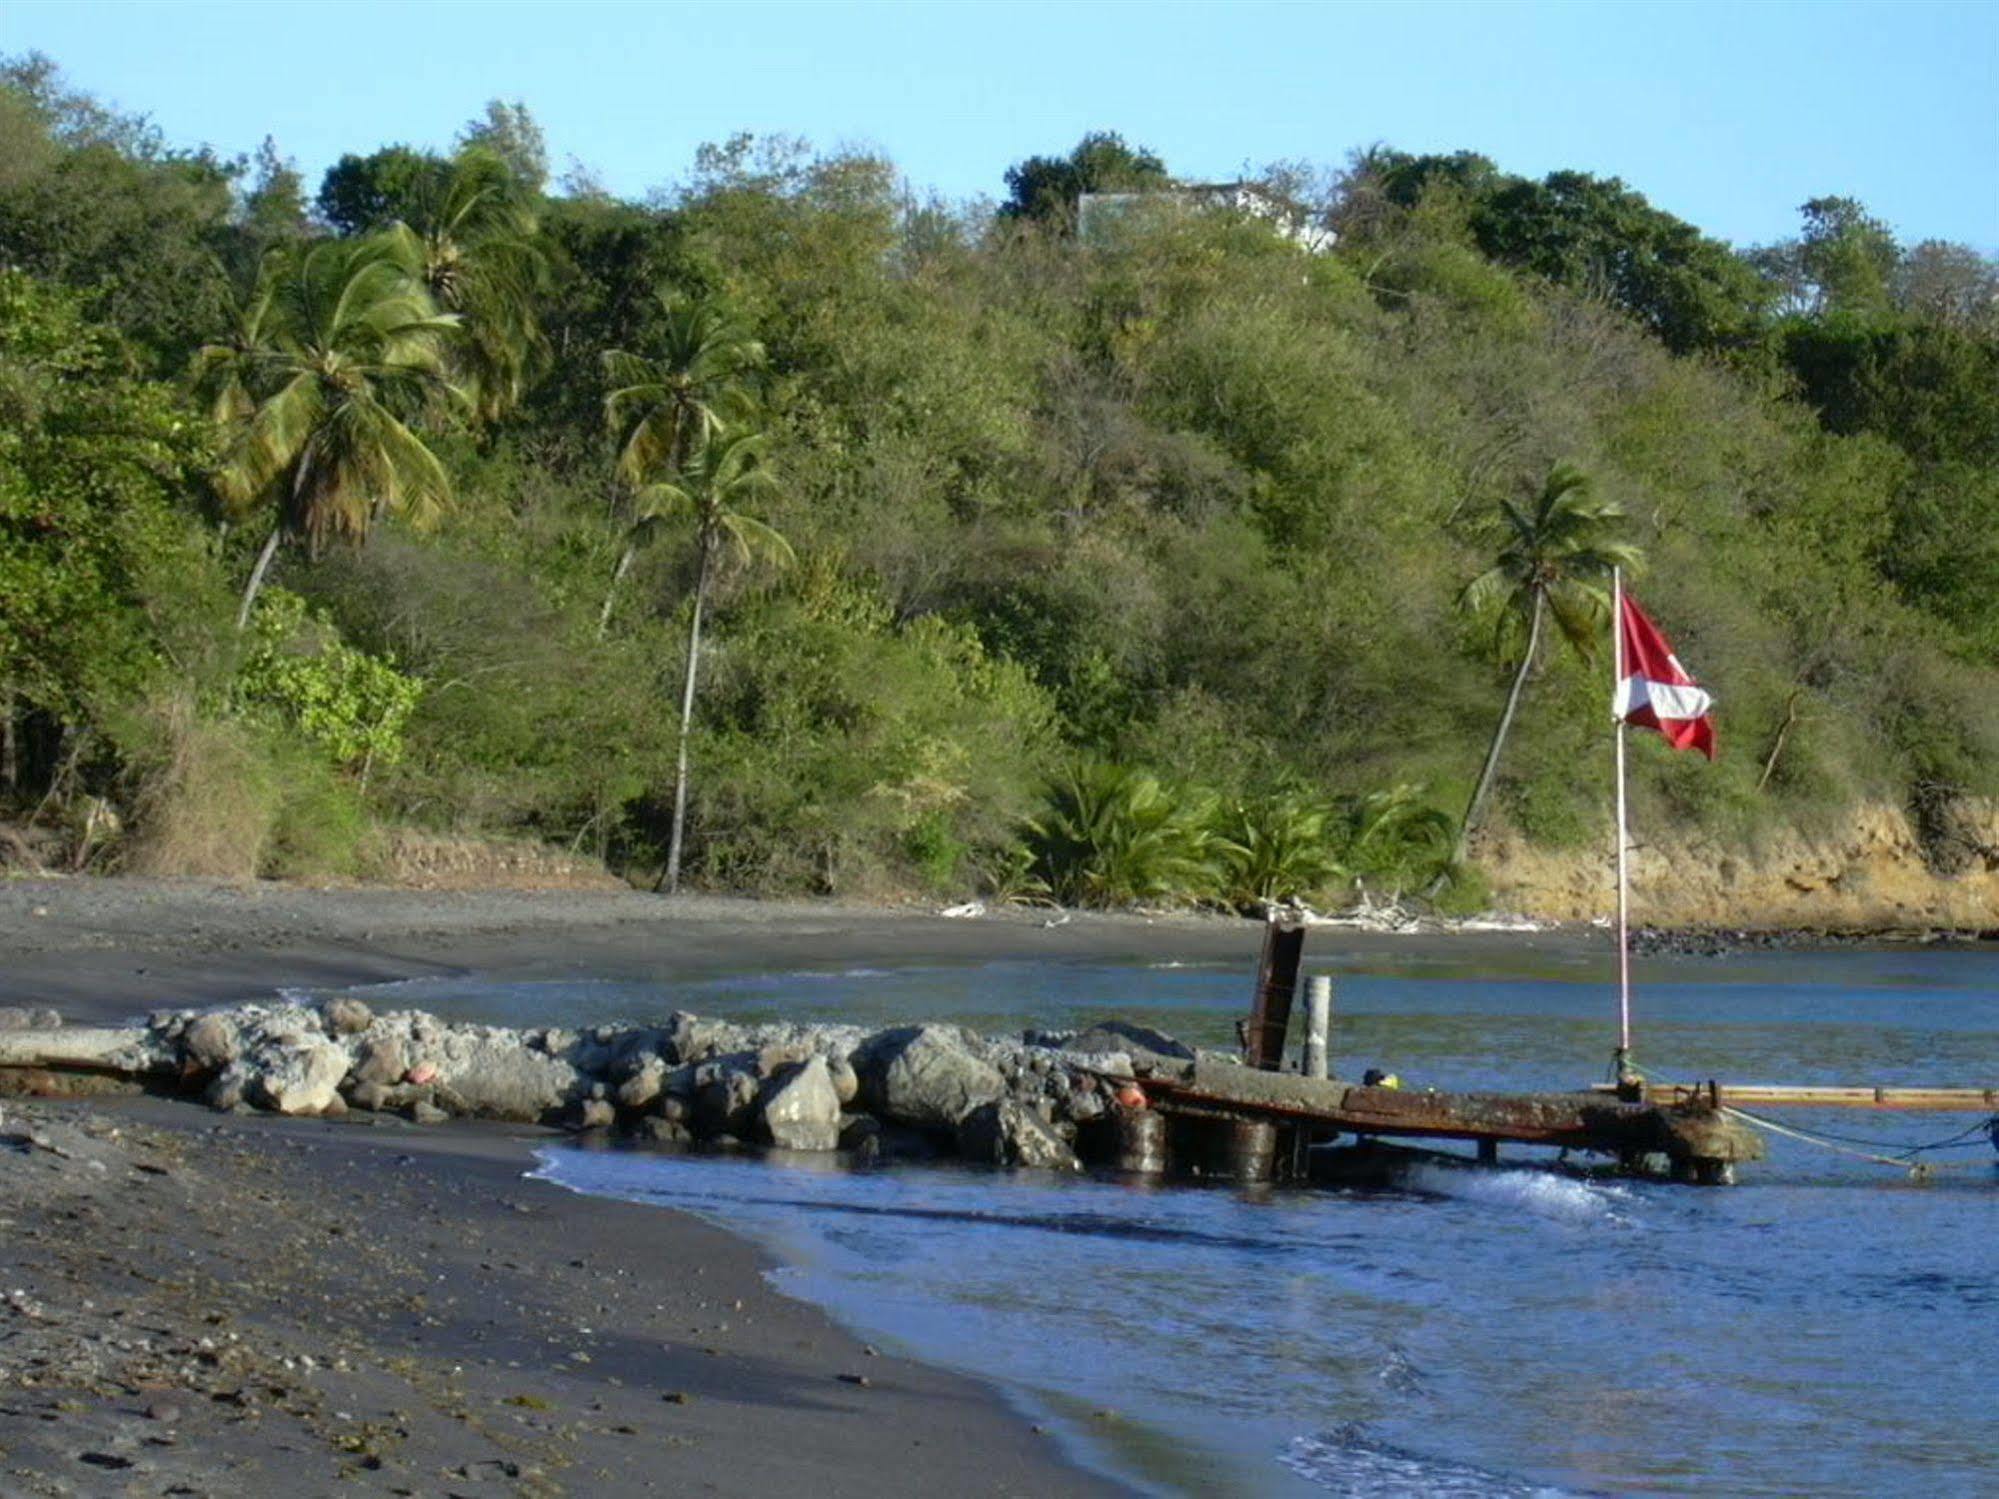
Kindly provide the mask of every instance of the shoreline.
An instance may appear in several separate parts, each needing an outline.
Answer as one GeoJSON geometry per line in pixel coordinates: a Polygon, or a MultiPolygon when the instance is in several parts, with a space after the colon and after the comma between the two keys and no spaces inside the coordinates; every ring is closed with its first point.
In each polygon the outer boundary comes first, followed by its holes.
{"type": "MultiPolygon", "coordinates": [[[[74,1023],[109,1023],[155,1008],[270,998],[279,987],[329,988],[468,974],[523,981],[588,977],[674,984],[745,972],[884,964],[911,965],[1011,961],[1241,963],[1247,985],[1261,938],[1255,919],[1212,913],[1129,913],[998,907],[970,920],[941,917],[936,909],[697,895],[666,898],[634,891],[441,891],[79,876],[0,879],[0,1005],[50,1005],[74,1023]]],[[[1384,932],[1333,924],[1313,929],[1311,952],[1351,957],[1609,956],[1608,933],[1589,925],[1543,924],[1536,928],[1384,932]]],[[[1638,931],[1635,952],[1710,955],[1767,948],[1905,947],[1925,940],[1914,933],[1638,931]]]]}

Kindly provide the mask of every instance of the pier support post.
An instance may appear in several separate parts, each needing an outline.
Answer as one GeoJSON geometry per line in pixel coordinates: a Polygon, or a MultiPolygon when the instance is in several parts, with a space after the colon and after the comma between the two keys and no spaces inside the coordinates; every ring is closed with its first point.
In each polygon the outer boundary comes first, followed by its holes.
{"type": "Polygon", "coordinates": [[[1307,1020],[1303,1070],[1305,1076],[1317,1079],[1328,1077],[1330,1024],[1333,992],[1332,980],[1329,975],[1314,974],[1307,981],[1307,1020]]]}
{"type": "Polygon", "coordinates": [[[1165,1172],[1169,1162],[1167,1146],[1167,1121],[1163,1115],[1149,1109],[1119,1110],[1116,1120],[1117,1139],[1115,1165],[1118,1170],[1135,1174],[1158,1175],[1165,1172]]]}

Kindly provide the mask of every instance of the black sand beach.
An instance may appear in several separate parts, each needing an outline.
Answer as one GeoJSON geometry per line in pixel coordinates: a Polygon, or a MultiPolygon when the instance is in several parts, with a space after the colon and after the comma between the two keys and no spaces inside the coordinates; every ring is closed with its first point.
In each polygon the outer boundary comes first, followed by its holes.
{"type": "MultiPolygon", "coordinates": [[[[523,1178],[544,1130],[217,1116],[196,1105],[135,1097],[82,1102],[0,1101],[0,1489],[10,1494],[519,1493],[1090,1494],[1118,1488],[1071,1466],[1047,1436],[978,1383],[874,1352],[764,1282],[765,1259],[746,1243],[686,1215],[589,1198],[523,1178]]],[[[734,902],[661,902],[645,896],[450,895],[103,881],[21,881],[0,886],[0,1004],[52,1005],[72,1023],[112,1020],[156,1007],[264,996],[281,984],[353,983],[455,969],[550,972],[834,961],[892,943],[906,956],[976,956],[1002,931],[1028,941],[1063,935],[1024,921],[987,924],[734,902]]],[[[1196,939],[1240,944],[1242,929],[1217,930],[1196,939]]]]}

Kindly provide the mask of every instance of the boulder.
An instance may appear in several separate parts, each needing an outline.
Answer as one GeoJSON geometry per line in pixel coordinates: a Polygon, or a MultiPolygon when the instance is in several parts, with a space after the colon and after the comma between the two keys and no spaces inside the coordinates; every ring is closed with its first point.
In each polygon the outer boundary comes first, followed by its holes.
{"type": "Polygon", "coordinates": [[[609,1128],[615,1121],[615,1110],[608,1101],[595,1099],[583,1099],[569,1106],[565,1121],[570,1127],[579,1130],[589,1130],[609,1128]]]}
{"type": "Polygon", "coordinates": [[[210,1014],[201,1016],[192,1021],[180,1037],[182,1052],[188,1063],[201,1071],[214,1071],[225,1067],[236,1059],[241,1050],[241,1037],[236,1023],[224,1014],[210,1014]]]}
{"type": "Polygon", "coordinates": [[[334,1042],[322,1040],[262,1048],[250,1090],[251,1101],[275,1112],[290,1115],[316,1115],[326,1112],[338,1099],[338,1087],[348,1071],[349,1059],[346,1049],[334,1042]]]}
{"type": "Polygon", "coordinates": [[[409,1066],[406,1050],[401,1041],[392,1036],[381,1036],[362,1042],[354,1069],[354,1076],[358,1082],[386,1085],[391,1085],[401,1081],[409,1066]]]}
{"type": "Polygon", "coordinates": [[[52,1008],[34,1007],[0,1007],[0,1030],[39,1030],[59,1028],[63,1024],[61,1015],[52,1008]]]}
{"type": "Polygon", "coordinates": [[[967,1159],[994,1165],[1065,1171],[1080,1170],[1080,1163],[1067,1142],[1035,1111],[1008,1097],[980,1106],[966,1116],[958,1128],[959,1153],[967,1159]]]}
{"type": "Polygon", "coordinates": [[[657,1116],[649,1116],[639,1122],[635,1131],[638,1138],[652,1143],[667,1144],[685,1144],[692,1140],[691,1132],[683,1125],[657,1116]]]}
{"type": "Polygon", "coordinates": [[[961,1031],[953,1027],[923,1026],[883,1032],[869,1048],[864,1059],[864,1078],[879,1113],[896,1122],[926,1129],[952,1130],[975,1109],[1000,1097],[1007,1089],[1001,1073],[973,1051],[961,1031]]]}
{"type": "Polygon", "coordinates": [[[1102,1021],[1060,1042],[1060,1049],[1070,1055],[1089,1058],[1097,1069],[1130,1076],[1134,1068],[1142,1074],[1170,1074],[1185,1070],[1194,1061],[1194,1053],[1186,1045],[1156,1030],[1123,1021],[1102,1021]]]}
{"type": "Polygon", "coordinates": [[[782,1149],[805,1151],[830,1151],[838,1148],[841,1132],[841,1104],[824,1058],[815,1056],[782,1077],[767,1090],[762,1101],[763,1136],[773,1145],[782,1149]]]}
{"type": "Polygon", "coordinates": [[[568,1051],[556,1056],[525,1045],[520,1033],[497,1027],[455,1025],[438,1029],[423,1044],[424,1055],[404,1074],[413,1084],[427,1081],[447,1083],[467,1113],[483,1118],[529,1122],[538,1121],[589,1093],[592,1080],[579,1070],[568,1051]]]}
{"type": "Polygon", "coordinates": [[[859,1079],[852,1062],[844,1056],[837,1056],[827,1060],[829,1079],[842,1106],[853,1103],[859,1093],[859,1079]]]}
{"type": "Polygon", "coordinates": [[[243,1103],[248,1079],[246,1071],[240,1062],[234,1062],[213,1078],[204,1092],[204,1102],[220,1112],[231,1112],[243,1103]]]}
{"type": "Polygon", "coordinates": [[[694,1117],[698,1132],[706,1136],[748,1137],[754,1126],[759,1083],[752,1064],[740,1067],[724,1062],[703,1063],[697,1076],[694,1117]]]}
{"type": "Polygon", "coordinates": [[[353,1082],[347,1094],[347,1100],[352,1107],[372,1112],[380,1111],[388,1100],[390,1089],[387,1083],[371,1079],[353,1082]]]}
{"type": "Polygon", "coordinates": [[[661,1096],[666,1069],[665,1064],[655,1055],[648,1055],[638,1068],[616,1085],[612,1096],[620,1107],[630,1110],[643,1109],[661,1096]]]}
{"type": "Polygon", "coordinates": [[[326,1002],[321,1008],[326,1030],[331,1036],[340,1037],[359,1034],[369,1029],[373,1022],[372,1011],[363,1001],[349,997],[339,997],[326,1002]]]}

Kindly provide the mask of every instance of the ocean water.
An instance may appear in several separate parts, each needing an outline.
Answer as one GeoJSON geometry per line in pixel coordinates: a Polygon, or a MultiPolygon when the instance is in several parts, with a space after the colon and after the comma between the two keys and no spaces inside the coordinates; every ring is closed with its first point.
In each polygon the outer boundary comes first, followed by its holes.
{"type": "MultiPolygon", "coordinates": [[[[876,1341],[988,1377],[1058,1433],[1080,1459],[1159,1493],[1437,1495],[1628,1494],[1988,1495],[1999,1491],[1999,1161],[1985,1141],[1927,1157],[1949,1165],[1928,1181],[1784,1138],[1732,1191],[1574,1178],[1537,1168],[1529,1151],[1497,1171],[1427,1165],[1388,1191],[1202,1188],[938,1167],[851,1170],[838,1160],[563,1148],[547,1151],[542,1174],[571,1188],[696,1211],[765,1243],[782,1264],[777,1281],[876,1341]]],[[[1999,954],[1921,950],[1652,960],[1639,967],[1638,1058],[1654,1075],[1756,1082],[1999,1083],[1999,954]]],[[[1007,1031],[1121,1014],[1210,1045],[1225,1044],[1249,992],[1244,968],[1008,964],[737,976],[694,985],[568,981],[502,986],[464,978],[386,986],[374,996],[494,1021],[652,1019],[675,1007],[753,1019],[781,1014],[878,1023],[933,1017],[1007,1031]]],[[[1603,1075],[1612,1033],[1602,959],[1524,952],[1517,960],[1309,963],[1338,970],[1334,1052],[1341,1072],[1386,1065],[1412,1086],[1511,1088],[1582,1085],[1603,1075]]],[[[1968,1129],[1975,1116],[1783,1112],[1785,1122],[1899,1146],[1968,1129]]]]}

